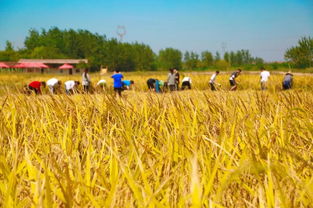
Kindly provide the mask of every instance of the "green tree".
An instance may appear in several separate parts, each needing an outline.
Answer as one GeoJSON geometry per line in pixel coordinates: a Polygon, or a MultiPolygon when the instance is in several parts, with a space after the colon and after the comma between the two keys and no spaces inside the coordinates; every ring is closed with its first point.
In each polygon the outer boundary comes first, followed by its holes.
{"type": "Polygon", "coordinates": [[[289,49],[285,52],[285,58],[286,60],[291,62],[292,63],[297,67],[304,68],[313,66],[313,38],[309,37],[303,37],[298,41],[298,45],[289,49]]]}
{"type": "Polygon", "coordinates": [[[231,63],[230,56],[231,55],[227,52],[225,52],[224,55],[224,60],[229,63],[231,63]]]}
{"type": "Polygon", "coordinates": [[[5,51],[4,49],[4,51],[0,51],[0,61],[17,61],[19,59],[19,55],[17,51],[14,50],[13,45],[10,41],[6,41],[5,51]]]}
{"type": "Polygon", "coordinates": [[[62,54],[61,54],[58,48],[52,47],[41,46],[34,48],[30,56],[31,58],[40,59],[46,59],[53,58],[51,59],[63,58],[67,58],[62,54]]]}
{"type": "Polygon", "coordinates": [[[208,51],[203,51],[201,54],[201,60],[203,64],[201,64],[205,67],[209,67],[213,65],[214,59],[212,53],[208,51]]]}
{"type": "Polygon", "coordinates": [[[169,48],[165,48],[167,49],[161,50],[159,52],[158,61],[161,69],[166,70],[172,68],[174,68],[181,69],[182,65],[182,52],[177,49],[169,48]]]}
{"type": "Polygon", "coordinates": [[[9,41],[7,39],[6,44],[5,51],[9,52],[14,51],[13,44],[9,41]]]}
{"type": "Polygon", "coordinates": [[[187,69],[194,69],[198,67],[199,61],[199,56],[198,54],[194,52],[190,52],[186,51],[184,55],[184,59],[185,65],[187,69]]]}
{"type": "Polygon", "coordinates": [[[215,54],[214,61],[216,62],[222,59],[221,58],[221,57],[219,52],[217,50],[215,54]]]}

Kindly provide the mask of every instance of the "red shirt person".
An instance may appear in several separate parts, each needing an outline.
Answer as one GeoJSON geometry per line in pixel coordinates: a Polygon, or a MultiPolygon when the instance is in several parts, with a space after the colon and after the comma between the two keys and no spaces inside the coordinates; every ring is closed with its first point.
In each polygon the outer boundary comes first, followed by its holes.
{"type": "Polygon", "coordinates": [[[41,86],[45,87],[46,85],[46,83],[44,82],[34,81],[32,82],[28,85],[29,89],[35,92],[35,94],[41,94],[41,86]]]}

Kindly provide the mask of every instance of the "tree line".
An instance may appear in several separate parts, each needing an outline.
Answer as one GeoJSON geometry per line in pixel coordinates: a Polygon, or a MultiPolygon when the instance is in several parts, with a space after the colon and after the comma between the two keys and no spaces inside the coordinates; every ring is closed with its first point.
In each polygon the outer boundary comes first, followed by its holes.
{"type": "MultiPolygon", "coordinates": [[[[31,29],[25,39],[23,49],[14,50],[11,42],[7,41],[5,50],[0,51],[0,61],[16,61],[21,58],[46,59],[68,58],[79,59],[85,58],[89,60],[89,65],[84,67],[89,67],[93,70],[97,70],[102,66],[107,67],[111,70],[133,71],[154,70],[166,70],[170,68],[185,69],[194,69],[221,68],[257,65],[261,65],[265,62],[261,58],[253,57],[248,50],[243,50],[224,52],[223,58],[219,52],[213,53],[209,51],[204,51],[199,54],[192,51],[187,51],[183,54],[179,49],[169,48],[162,49],[158,53],[154,53],[150,46],[145,44],[136,42],[132,43],[127,43],[121,42],[114,38],[108,39],[105,35],[101,35],[97,33],[92,33],[87,30],[77,30],[69,29],[62,30],[56,27],[47,30],[43,29],[39,31],[31,29]]],[[[288,52],[293,55],[296,52],[288,52]]],[[[291,49],[292,51],[297,49],[291,49]]],[[[291,57],[291,55],[285,57],[291,57]]]]}

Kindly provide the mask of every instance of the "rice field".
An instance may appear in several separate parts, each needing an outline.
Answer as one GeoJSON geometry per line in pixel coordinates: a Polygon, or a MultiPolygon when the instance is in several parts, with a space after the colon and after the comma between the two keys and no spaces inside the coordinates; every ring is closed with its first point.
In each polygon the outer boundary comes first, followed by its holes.
{"type": "MultiPolygon", "coordinates": [[[[134,90],[123,92],[123,98],[116,98],[110,86],[106,92],[91,94],[77,94],[70,96],[63,94],[50,96],[47,90],[42,96],[25,95],[20,92],[22,86],[34,80],[47,81],[52,75],[0,74],[0,207],[218,207],[313,207],[313,76],[295,76],[294,90],[281,91],[282,75],[272,75],[267,91],[259,91],[259,75],[240,74],[238,92],[229,92],[228,74],[219,76],[216,81],[223,84],[218,92],[211,92],[208,85],[209,75],[190,74],[194,90],[159,94],[147,92],[146,79],[151,78],[166,79],[166,73],[130,73],[123,76],[136,82],[134,90]]],[[[81,81],[80,76],[55,75],[61,80],[75,79],[81,81]]],[[[90,74],[94,83],[100,79],[100,75],[90,74]]],[[[111,87],[112,83],[108,75],[103,77],[111,87]]]]}

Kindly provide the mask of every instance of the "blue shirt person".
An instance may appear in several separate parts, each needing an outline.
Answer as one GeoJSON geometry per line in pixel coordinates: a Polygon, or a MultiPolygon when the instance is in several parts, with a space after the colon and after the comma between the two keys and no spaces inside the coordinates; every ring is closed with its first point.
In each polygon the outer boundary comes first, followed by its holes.
{"type": "Polygon", "coordinates": [[[121,93],[123,89],[123,81],[122,83],[123,75],[118,71],[120,70],[115,70],[114,74],[110,77],[113,78],[114,82],[113,87],[114,87],[114,91],[117,93],[118,93],[119,96],[121,96],[121,93]]]}
{"type": "Polygon", "coordinates": [[[124,80],[122,81],[123,85],[124,89],[125,89],[129,90],[131,87],[132,84],[133,86],[134,82],[133,80],[124,80]]]}

